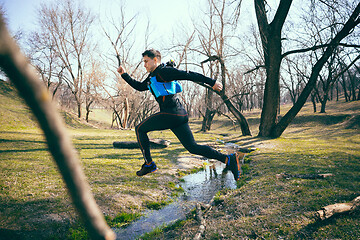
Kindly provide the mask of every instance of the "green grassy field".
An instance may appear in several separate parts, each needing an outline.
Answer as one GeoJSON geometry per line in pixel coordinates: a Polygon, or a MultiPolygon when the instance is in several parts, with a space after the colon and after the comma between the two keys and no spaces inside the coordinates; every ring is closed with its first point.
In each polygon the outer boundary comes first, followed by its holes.
{"type": "MultiPolygon", "coordinates": [[[[0,109],[1,118],[0,135],[1,172],[0,183],[0,236],[7,236],[11,239],[22,233],[19,239],[23,239],[26,234],[29,238],[34,237],[46,238],[54,235],[62,239],[69,233],[68,229],[74,225],[77,226],[77,216],[56,166],[48,152],[46,143],[41,130],[38,127],[28,107],[25,106],[22,100],[8,84],[1,82],[0,100],[3,104],[0,109]]],[[[154,205],[170,201],[176,192],[175,183],[179,182],[180,171],[176,171],[176,160],[179,155],[188,154],[170,131],[156,132],[150,134],[150,138],[162,138],[172,141],[171,146],[166,149],[153,149],[152,154],[160,168],[157,173],[140,179],[135,174],[143,162],[142,155],[139,149],[116,149],[111,145],[115,141],[136,141],[135,131],[128,130],[95,129],[76,119],[73,114],[63,112],[62,115],[67,125],[75,147],[80,157],[82,165],[97,202],[108,219],[114,219],[120,214],[125,213],[129,214],[140,213],[151,203],[154,205]]],[[[110,127],[111,119],[111,113],[104,114],[103,110],[96,110],[93,114],[99,125],[110,127]],[[108,115],[110,119],[104,119],[104,115],[108,115]]],[[[216,139],[216,135],[198,134],[200,142],[211,142],[216,139]]]]}
{"type": "MultiPolygon", "coordinates": [[[[359,126],[360,102],[330,102],[326,114],[313,113],[311,105],[306,105],[300,114],[280,138],[276,139],[266,139],[247,137],[240,137],[238,143],[247,146],[254,146],[258,149],[247,157],[250,168],[250,173],[243,176],[244,185],[234,191],[230,190],[221,192],[221,202],[206,215],[207,224],[204,239],[360,239],[360,210],[358,209],[350,213],[338,215],[324,221],[319,221],[313,213],[330,204],[349,202],[360,195],[360,136],[359,126]],[[282,173],[293,174],[311,174],[330,173],[334,176],[324,179],[305,179],[299,178],[279,179],[275,176],[282,173]]],[[[199,227],[199,223],[191,217],[177,228],[158,230],[149,235],[149,239],[182,239],[195,235],[199,227]]],[[[248,113],[249,121],[256,122],[256,113],[248,113]]],[[[287,110],[286,105],[282,112],[287,110]]]]}
{"type": "MultiPolygon", "coordinates": [[[[232,124],[225,118],[216,117],[213,124],[213,130],[208,133],[197,133],[201,126],[201,121],[193,118],[191,126],[199,143],[210,143],[221,149],[221,145],[215,145],[217,139],[235,142],[244,146],[253,146],[258,149],[246,158],[249,169],[238,189],[223,191],[219,194],[225,196],[207,214],[207,224],[204,239],[280,239],[360,239],[359,210],[321,222],[317,221],[311,215],[325,205],[350,201],[360,194],[360,138],[359,124],[360,102],[329,102],[327,114],[313,113],[310,104],[306,106],[280,139],[264,139],[253,137],[240,137],[240,130],[234,131],[232,124]],[[315,180],[295,178],[287,179],[276,179],[278,173],[300,174],[333,173],[333,177],[315,180]]],[[[29,110],[22,101],[8,85],[0,82],[0,118],[1,122],[0,131],[0,239],[81,239],[83,233],[79,229],[77,216],[56,166],[48,152],[45,140],[29,110]]],[[[189,155],[170,131],[155,132],[151,134],[151,138],[163,138],[171,141],[170,147],[163,149],[154,149],[152,153],[159,167],[159,171],[143,178],[136,177],[135,172],[143,162],[140,150],[121,150],[112,148],[112,141],[136,141],[135,133],[131,130],[96,129],[88,127],[68,117],[68,129],[97,202],[112,226],[118,226],[116,222],[126,216],[139,216],[150,202],[162,203],[171,200],[176,190],[173,186],[180,181],[175,169],[178,156],[189,155]]],[[[193,238],[200,225],[190,215],[188,220],[169,228],[155,231],[148,239],[176,239],[193,238]]],[[[253,135],[256,137],[260,111],[244,112],[250,124],[253,135]]],[[[109,124],[109,120],[103,119],[104,113],[97,115],[96,110],[93,117],[104,124],[109,124]]],[[[282,110],[286,111],[287,105],[282,110]]]]}

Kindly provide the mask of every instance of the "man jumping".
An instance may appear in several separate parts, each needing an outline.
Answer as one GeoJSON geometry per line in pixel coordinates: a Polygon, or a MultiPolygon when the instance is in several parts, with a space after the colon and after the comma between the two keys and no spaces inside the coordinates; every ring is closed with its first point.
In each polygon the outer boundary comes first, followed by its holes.
{"type": "Polygon", "coordinates": [[[145,68],[149,74],[147,78],[142,82],[135,80],[127,74],[121,65],[117,70],[121,76],[130,86],[139,91],[143,91],[150,90],[154,96],[160,107],[160,111],[150,116],[137,125],[135,129],[138,142],[145,161],[140,170],[136,172],[139,177],[156,171],[157,167],[151,156],[150,149],[150,142],[147,133],[152,131],[169,129],[173,132],[183,145],[190,153],[200,155],[210,159],[216,159],[226,164],[227,168],[231,170],[236,181],[240,179],[240,165],[238,156],[236,153],[229,155],[223,154],[206,145],[200,145],[196,143],[188,123],[188,114],[180,102],[177,93],[181,92],[182,88],[180,84],[177,80],[191,80],[189,81],[204,83],[210,86],[216,91],[221,91],[223,87],[221,83],[216,81],[201,74],[189,71],[183,71],[161,63],[161,55],[159,51],[151,49],[142,53],[145,68]]]}

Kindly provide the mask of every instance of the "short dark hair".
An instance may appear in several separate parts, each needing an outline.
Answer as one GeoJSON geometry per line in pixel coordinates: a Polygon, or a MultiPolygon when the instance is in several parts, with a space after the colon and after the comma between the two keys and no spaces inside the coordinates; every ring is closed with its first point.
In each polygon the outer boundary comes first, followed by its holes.
{"type": "Polygon", "coordinates": [[[149,49],[145,51],[142,54],[143,58],[145,56],[147,56],[152,59],[156,57],[157,58],[160,60],[161,60],[161,53],[157,50],[153,49],[149,49]]]}

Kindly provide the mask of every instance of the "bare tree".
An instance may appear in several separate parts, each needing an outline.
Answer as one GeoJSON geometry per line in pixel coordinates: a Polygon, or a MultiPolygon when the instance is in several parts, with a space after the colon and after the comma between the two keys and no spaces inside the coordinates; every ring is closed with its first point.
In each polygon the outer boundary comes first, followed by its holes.
{"type": "MultiPolygon", "coordinates": [[[[201,23],[195,26],[198,43],[198,46],[191,46],[188,44],[182,46],[184,50],[182,56],[186,55],[188,51],[195,52],[205,56],[206,58],[201,63],[201,68],[203,69],[203,73],[222,82],[224,87],[221,92],[214,92],[213,89],[202,84],[206,89],[204,99],[204,110],[199,109],[199,111],[203,117],[203,119],[201,131],[205,131],[210,130],[212,121],[216,113],[221,113],[220,109],[223,108],[223,103],[228,108],[224,111],[230,111],[236,118],[241,128],[244,135],[251,135],[246,120],[232,102],[233,97],[229,97],[226,93],[226,89],[231,77],[226,67],[226,60],[238,55],[239,51],[230,45],[231,39],[234,39],[230,32],[234,30],[229,17],[229,9],[233,10],[225,0],[208,0],[208,6],[207,19],[201,23]],[[221,100],[214,97],[214,93],[220,96],[221,100]]],[[[190,36],[189,40],[193,43],[191,45],[195,45],[196,43],[190,36]]],[[[242,94],[236,93],[237,97],[242,94]]],[[[186,62],[186,66],[190,63],[186,62]]]]}
{"type": "Polygon", "coordinates": [[[87,61],[86,57],[89,50],[90,37],[90,28],[94,20],[94,16],[83,6],[79,6],[74,2],[70,0],[67,0],[56,5],[42,5],[39,11],[39,21],[41,32],[51,40],[51,45],[53,47],[65,70],[63,74],[63,78],[73,95],[77,106],[77,113],[79,118],[82,116],[81,112],[84,77],[84,70],[86,67],[87,61]]]}
{"type": "Polygon", "coordinates": [[[321,70],[325,64],[334,52],[344,38],[347,37],[360,22],[360,17],[359,19],[360,11],[360,3],[354,8],[354,9],[347,21],[343,24],[341,28],[333,38],[329,40],[329,44],[327,44],[324,52],[319,60],[315,64],[312,69],[312,71],[309,80],[300,95],[297,102],[294,105],[275,126],[272,130],[270,136],[275,137],[279,137],[301,109],[305,103],[315,85],[318,78],[321,70]]]}
{"type": "MultiPolygon", "coordinates": [[[[133,76],[139,79],[144,78],[145,74],[138,70],[142,61],[137,62],[133,60],[133,56],[138,56],[140,53],[134,53],[134,46],[136,38],[135,31],[137,24],[137,16],[136,14],[130,17],[126,17],[126,11],[124,6],[120,6],[119,18],[109,18],[110,25],[106,30],[103,26],[103,31],[108,40],[111,45],[110,61],[114,62],[112,71],[116,74],[114,78],[119,82],[113,88],[116,93],[112,96],[109,91],[107,91],[111,104],[111,108],[113,111],[113,124],[115,121],[120,128],[125,128],[133,126],[139,121],[154,111],[154,105],[152,101],[144,101],[149,100],[150,96],[146,94],[142,96],[121,79],[116,71],[117,66],[122,65],[133,76]]],[[[144,37],[146,46],[150,43],[149,40],[151,33],[150,26],[148,23],[144,37]]]]}
{"type": "Polygon", "coordinates": [[[339,59],[339,56],[334,54],[330,59],[330,60],[327,64],[326,71],[327,69],[327,76],[325,79],[320,73],[318,84],[314,88],[317,98],[321,104],[321,108],[320,113],[325,113],[326,106],[327,102],[330,98],[329,94],[340,77],[342,75],[352,66],[360,59],[360,55],[357,56],[352,62],[345,65],[341,63],[343,62],[339,59]],[[334,65],[336,64],[337,66],[334,65]]]}
{"type": "MultiPolygon", "coordinates": [[[[227,39],[231,38],[226,31],[229,31],[230,21],[226,17],[226,11],[227,3],[225,0],[219,1],[209,0],[210,10],[210,14],[209,18],[210,20],[208,29],[209,33],[209,40],[205,42],[205,38],[200,39],[207,56],[207,59],[201,62],[201,64],[209,63],[210,73],[213,77],[222,79],[223,88],[221,92],[217,93],[225,104],[227,108],[235,117],[241,128],[243,135],[251,135],[250,129],[246,119],[231,101],[233,97],[243,95],[240,92],[231,97],[227,96],[227,87],[231,77],[226,67],[226,59],[231,57],[231,55],[238,55],[239,51],[231,47],[227,39]],[[213,76],[213,66],[215,69],[216,76],[213,76]]],[[[211,121],[216,111],[215,109],[211,109],[213,101],[211,97],[213,93],[212,89],[208,88],[206,97],[207,109],[204,119],[208,121],[203,121],[203,126],[202,130],[209,130],[210,128],[211,121]]]]}
{"type": "Polygon", "coordinates": [[[281,31],[293,0],[283,1],[285,0],[280,1],[277,11],[271,23],[268,22],[268,20],[264,0],[255,0],[255,8],[258,25],[260,33],[263,50],[265,68],[266,70],[266,80],[264,94],[264,102],[262,110],[261,119],[259,130],[259,136],[269,136],[272,128],[276,122],[279,105],[280,93],[280,86],[279,82],[280,66],[282,58],[281,53],[281,31]]]}
{"type": "MultiPolygon", "coordinates": [[[[340,69],[340,74],[338,82],[340,86],[339,87],[339,92],[343,92],[344,96],[346,102],[360,100],[360,79],[359,75],[360,73],[360,69],[359,64],[354,63],[360,58],[359,51],[355,52],[357,53],[358,57],[354,59],[354,60],[351,65],[346,64],[344,59],[340,59],[339,61],[340,69]],[[340,88],[341,85],[341,90],[340,88]]],[[[350,56],[347,57],[350,58],[350,56]]]]}
{"type": "Polygon", "coordinates": [[[358,100],[360,100],[360,65],[358,64],[356,65],[354,65],[354,69],[351,70],[353,71],[348,71],[349,75],[350,84],[351,88],[350,87],[352,98],[353,101],[358,100]],[[357,91],[357,95],[356,97],[356,93],[357,91]]]}
{"type": "Polygon", "coordinates": [[[303,88],[304,79],[305,77],[303,73],[299,72],[299,68],[302,63],[299,59],[291,60],[286,58],[285,60],[286,64],[285,77],[284,75],[280,76],[282,85],[282,87],[288,91],[288,95],[290,98],[292,103],[295,104],[296,101],[300,93],[303,88]]]}
{"type": "Polygon", "coordinates": [[[91,67],[88,73],[85,73],[84,78],[84,84],[85,86],[83,90],[85,100],[85,104],[86,114],[85,119],[88,123],[89,121],[89,113],[90,115],[92,105],[97,101],[99,101],[101,97],[99,92],[98,92],[101,87],[102,86],[103,86],[106,75],[101,69],[102,69],[100,65],[97,61],[92,58],[91,61],[91,67]]]}
{"type": "Polygon", "coordinates": [[[29,39],[29,49],[28,54],[29,58],[41,77],[48,90],[52,92],[52,97],[54,98],[58,89],[62,83],[62,76],[64,68],[65,67],[61,67],[60,60],[54,47],[52,40],[45,33],[40,31],[41,32],[33,32],[29,39]]]}
{"type": "MultiPolygon", "coordinates": [[[[354,7],[352,12],[346,22],[341,23],[341,28],[336,30],[334,37],[329,36],[325,45],[315,45],[310,47],[282,53],[282,29],[289,11],[292,1],[290,0],[281,0],[272,21],[269,24],[264,0],[254,0],[255,4],[255,8],[263,49],[266,74],[266,79],[264,95],[264,104],[261,116],[261,120],[259,130],[259,136],[275,137],[279,137],[301,109],[314,87],[320,73],[324,65],[344,38],[350,34],[360,21],[359,17],[360,7],[360,3],[354,7]],[[279,79],[281,62],[283,58],[291,54],[315,51],[320,48],[324,50],[319,59],[314,65],[308,82],[294,105],[278,123],[277,118],[279,105],[280,91],[279,79]]],[[[323,3],[331,10],[337,9],[327,3],[323,3]]]]}
{"type": "MultiPolygon", "coordinates": [[[[215,39],[216,26],[214,18],[215,18],[215,14],[214,5],[212,0],[208,0],[209,11],[207,15],[208,15],[208,23],[204,23],[205,31],[201,31],[199,27],[195,28],[197,29],[198,38],[200,43],[200,47],[197,51],[201,52],[208,58],[215,54],[213,48],[215,44],[215,39]]],[[[207,88],[205,94],[205,113],[200,112],[203,117],[202,125],[201,130],[205,132],[211,129],[212,120],[215,115],[216,111],[214,104],[213,95],[213,91],[209,88],[207,88]]],[[[208,66],[209,72],[210,77],[215,78],[216,70],[217,66],[214,62],[209,60],[210,61],[203,61],[201,66],[205,74],[204,63],[208,62],[208,66]]]]}

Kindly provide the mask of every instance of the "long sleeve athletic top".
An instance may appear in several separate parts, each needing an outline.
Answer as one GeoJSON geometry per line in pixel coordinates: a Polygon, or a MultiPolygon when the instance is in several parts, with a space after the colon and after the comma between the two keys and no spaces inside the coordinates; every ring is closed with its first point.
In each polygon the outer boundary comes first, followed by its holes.
{"type": "MultiPolygon", "coordinates": [[[[205,76],[201,74],[189,71],[185,71],[161,64],[152,72],[148,76],[145,80],[141,82],[136,80],[131,77],[126,73],[122,74],[121,77],[131,86],[135,89],[139,91],[144,91],[149,90],[149,85],[151,84],[150,79],[155,76],[158,82],[170,82],[174,80],[189,80],[195,82],[199,82],[207,84],[211,86],[211,87],[215,85],[216,80],[205,76]]],[[[159,104],[161,112],[162,111],[170,108],[179,107],[179,102],[176,94],[169,95],[156,97],[154,92],[150,89],[156,100],[159,104]]]]}

